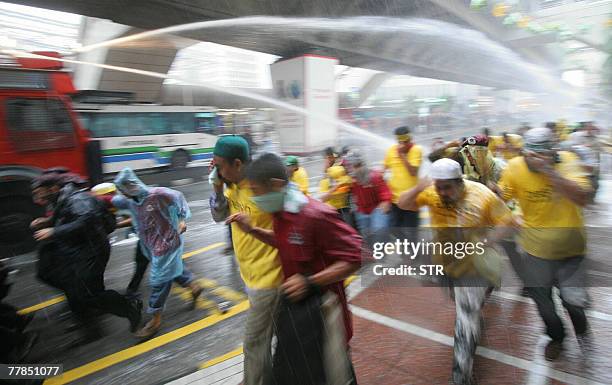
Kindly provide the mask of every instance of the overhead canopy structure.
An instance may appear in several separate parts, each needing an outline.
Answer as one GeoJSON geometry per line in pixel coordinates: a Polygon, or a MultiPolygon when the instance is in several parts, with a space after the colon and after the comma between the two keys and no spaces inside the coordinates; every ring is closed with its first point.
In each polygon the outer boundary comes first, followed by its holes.
{"type": "Polygon", "coordinates": [[[62,0],[12,0],[16,3],[53,9],[106,19],[143,29],[153,29],[200,21],[225,19],[255,15],[272,15],[271,19],[263,18],[250,25],[218,27],[179,32],[181,36],[273,54],[283,57],[291,57],[307,53],[316,53],[337,57],[343,65],[503,88],[517,88],[537,92],[548,86],[543,82],[533,64],[553,69],[556,58],[542,46],[518,44],[526,38],[525,32],[505,29],[498,20],[484,13],[476,13],[470,10],[468,1],[454,0],[360,0],[350,1],[308,0],[261,1],[251,0],[194,0],[189,2],[180,0],[108,0],[101,2],[62,0]]]}

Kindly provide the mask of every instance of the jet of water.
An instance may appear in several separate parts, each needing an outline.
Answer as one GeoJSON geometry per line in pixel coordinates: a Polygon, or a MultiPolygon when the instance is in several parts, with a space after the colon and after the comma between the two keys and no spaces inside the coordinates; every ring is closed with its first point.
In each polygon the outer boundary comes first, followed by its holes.
{"type": "Polygon", "coordinates": [[[171,76],[161,73],[125,67],[103,64],[81,61],[70,59],[50,57],[17,50],[3,49],[1,53],[17,57],[22,57],[53,60],[80,65],[92,66],[105,69],[163,79],[171,79],[185,85],[191,85],[205,88],[224,93],[247,98],[263,102],[277,107],[295,112],[301,115],[310,117],[326,123],[336,125],[351,133],[373,140],[373,144],[382,147],[389,147],[393,142],[389,139],[357,127],[339,119],[334,119],[309,111],[305,109],[270,97],[245,90],[217,86],[209,83],[193,82],[171,76]]]}
{"type": "Polygon", "coordinates": [[[396,68],[391,71],[405,72],[406,66],[414,68],[434,78],[438,70],[454,79],[448,79],[467,83],[493,85],[497,87],[522,89],[539,92],[553,92],[571,100],[578,99],[575,91],[545,69],[525,61],[515,52],[490,39],[484,33],[439,20],[412,18],[372,17],[324,18],[298,18],[263,16],[248,17],[188,23],[139,33],[77,48],[72,53],[86,52],[99,48],[118,45],[162,35],[187,31],[233,27],[233,35],[250,39],[258,34],[265,36],[278,36],[282,39],[289,39],[317,46],[357,53],[374,58],[386,64],[393,63],[396,68]]]}

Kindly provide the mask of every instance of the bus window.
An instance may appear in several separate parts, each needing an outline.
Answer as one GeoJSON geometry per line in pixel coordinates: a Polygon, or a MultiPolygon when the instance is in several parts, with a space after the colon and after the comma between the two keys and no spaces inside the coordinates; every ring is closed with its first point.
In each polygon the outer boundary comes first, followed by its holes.
{"type": "Polygon", "coordinates": [[[168,123],[169,133],[176,134],[191,133],[195,133],[195,124],[193,114],[189,113],[168,113],[166,115],[168,123]]]}
{"type": "Polygon", "coordinates": [[[138,134],[131,134],[134,135],[157,135],[166,134],[170,132],[168,128],[167,119],[163,114],[159,113],[150,113],[146,115],[146,126],[143,126],[143,132],[138,134]]]}
{"type": "Polygon", "coordinates": [[[128,116],[125,116],[125,114],[120,114],[109,114],[112,118],[112,122],[113,126],[114,136],[127,136],[132,135],[131,132],[133,126],[128,116]]]}
{"type": "Polygon", "coordinates": [[[95,118],[92,121],[91,127],[90,131],[95,138],[108,137],[116,136],[113,127],[113,120],[110,114],[94,114],[95,118]]]}
{"type": "Polygon", "coordinates": [[[215,123],[215,118],[213,117],[196,117],[197,129],[196,127],[197,132],[209,134],[213,135],[217,135],[218,133],[217,127],[215,123]]]}
{"type": "Polygon", "coordinates": [[[76,143],[74,133],[74,127],[70,115],[63,102],[57,99],[11,98],[6,101],[7,119],[9,131],[9,139],[17,152],[60,149],[74,147],[76,143]]]}

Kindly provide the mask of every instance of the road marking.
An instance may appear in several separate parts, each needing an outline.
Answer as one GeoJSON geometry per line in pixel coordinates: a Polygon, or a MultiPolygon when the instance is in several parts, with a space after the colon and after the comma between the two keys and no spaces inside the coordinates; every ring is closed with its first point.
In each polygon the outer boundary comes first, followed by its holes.
{"type": "Polygon", "coordinates": [[[346,288],[354,281],[359,277],[356,275],[352,275],[350,276],[344,280],[343,284],[344,286],[344,288],[346,288]]]}
{"type": "Polygon", "coordinates": [[[244,353],[243,352],[243,348],[242,346],[238,348],[225,354],[212,359],[205,362],[200,365],[199,364],[199,369],[204,369],[215,365],[228,360],[235,357],[239,356],[244,353]]]}
{"type": "Polygon", "coordinates": [[[183,254],[182,259],[187,259],[195,255],[203,253],[220,247],[225,246],[225,242],[218,242],[202,248],[183,254]]]}
{"type": "MultiPolygon", "coordinates": [[[[513,356],[491,349],[479,346],[476,351],[476,354],[486,358],[536,374],[548,377],[564,383],[571,384],[582,385],[586,384],[593,385],[605,385],[602,383],[567,373],[554,369],[546,364],[533,362],[513,356]]],[[[351,310],[354,315],[369,321],[374,322],[387,327],[433,341],[446,346],[453,347],[453,338],[449,336],[399,320],[376,313],[366,309],[351,305],[351,310]]]]}
{"type": "Polygon", "coordinates": [[[18,314],[23,315],[37,311],[64,301],[67,298],[64,296],[58,296],[51,299],[35,305],[22,309],[17,312],[18,314]]]}
{"type": "Polygon", "coordinates": [[[50,378],[44,381],[43,385],[60,385],[68,383],[87,376],[124,361],[138,356],[189,335],[201,330],[212,326],[224,320],[246,311],[249,307],[249,301],[244,301],[229,309],[227,313],[223,314],[215,314],[204,318],[200,320],[147,341],[104,357],[63,373],[62,375],[50,378]]]}
{"type": "Polygon", "coordinates": [[[175,186],[186,186],[186,185],[194,183],[195,179],[193,178],[182,178],[184,179],[180,179],[172,180],[170,181],[170,185],[175,186]]]}
{"type": "Polygon", "coordinates": [[[223,286],[219,285],[217,281],[210,279],[202,278],[197,281],[205,288],[209,290],[214,294],[233,302],[240,302],[247,299],[247,296],[243,293],[233,290],[223,286]]]}
{"type": "MultiPolygon", "coordinates": [[[[32,306],[19,310],[18,313],[22,315],[34,312],[56,304],[57,304],[66,300],[66,296],[60,296],[54,297],[48,300],[32,306]]],[[[183,254],[182,258],[187,259],[191,257],[226,245],[224,242],[218,242],[202,248],[183,254]]],[[[233,302],[239,302],[238,300],[233,302]]],[[[232,297],[236,298],[235,296],[232,297]]]]}
{"type": "MultiPolygon", "coordinates": [[[[529,304],[535,305],[531,298],[525,297],[515,294],[500,290],[496,290],[492,292],[493,296],[505,299],[512,300],[529,304]]],[[[605,313],[597,311],[589,310],[585,310],[586,316],[605,321],[612,321],[612,315],[605,313]]],[[[554,298],[558,297],[556,294],[554,298]]]]}

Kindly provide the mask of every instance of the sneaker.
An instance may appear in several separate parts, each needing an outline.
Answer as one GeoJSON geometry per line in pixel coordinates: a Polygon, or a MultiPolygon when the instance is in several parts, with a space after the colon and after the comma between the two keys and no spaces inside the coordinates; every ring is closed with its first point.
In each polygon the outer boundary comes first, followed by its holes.
{"type": "Polygon", "coordinates": [[[559,341],[553,340],[549,342],[545,348],[545,358],[550,361],[555,360],[559,357],[563,349],[563,341],[559,341]]]}
{"type": "Polygon", "coordinates": [[[227,313],[228,311],[231,307],[231,303],[228,301],[224,301],[217,304],[217,307],[220,313],[223,314],[227,313]]]}
{"type": "Polygon", "coordinates": [[[128,316],[130,323],[130,332],[135,333],[138,328],[140,325],[142,318],[142,313],[143,303],[141,300],[137,299],[133,299],[131,302],[133,312],[129,318],[128,316]]]}

